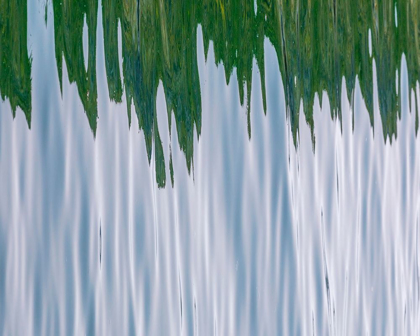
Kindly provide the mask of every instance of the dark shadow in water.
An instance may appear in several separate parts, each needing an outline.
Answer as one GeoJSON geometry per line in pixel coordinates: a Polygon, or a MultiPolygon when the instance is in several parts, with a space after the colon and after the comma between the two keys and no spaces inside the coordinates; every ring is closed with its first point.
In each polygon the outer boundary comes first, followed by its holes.
{"type": "MultiPolygon", "coordinates": [[[[127,111],[130,124],[132,104],[137,115],[140,128],[144,133],[148,158],[150,163],[153,143],[155,150],[157,185],[162,188],[167,183],[162,143],[157,127],[156,98],[159,81],[163,84],[168,112],[169,130],[173,111],[175,119],[179,145],[185,156],[189,173],[193,164],[194,128],[199,138],[201,130],[201,100],[197,56],[197,26],[201,23],[206,60],[210,41],[213,41],[216,64],[223,64],[228,84],[235,68],[241,105],[246,104],[248,116],[248,133],[251,138],[250,107],[253,59],[255,58],[261,78],[264,112],[266,107],[264,51],[264,39],[268,38],[275,49],[285,90],[287,113],[295,146],[298,142],[300,105],[311,131],[313,144],[315,149],[313,110],[315,94],[322,100],[322,91],[327,93],[331,109],[331,117],[342,121],[341,95],[344,78],[347,97],[352,103],[357,77],[370,118],[372,129],[374,125],[373,109],[374,81],[377,83],[384,142],[397,137],[397,121],[401,114],[400,90],[396,81],[396,74],[400,78],[402,54],[407,58],[409,92],[416,94],[416,84],[420,78],[420,1],[387,1],[299,0],[293,1],[257,0],[255,9],[253,0],[226,1],[222,0],[183,1],[154,0],[102,0],[102,13],[106,72],[110,100],[121,102],[124,89],[127,100],[127,111]],[[118,25],[121,29],[122,61],[122,74],[118,52],[118,25]],[[373,65],[375,61],[377,78],[373,79],[373,65]]],[[[75,82],[92,130],[95,135],[97,124],[96,44],[98,0],[53,0],[56,59],[60,84],[62,88],[62,62],[65,61],[70,82],[75,82]],[[85,70],[83,51],[83,28],[85,20],[88,28],[88,66],[85,70]]],[[[23,0],[0,0],[4,7],[9,5],[8,16],[1,14],[1,45],[15,45],[17,40],[22,47],[11,50],[14,57],[10,59],[0,50],[1,71],[8,76],[1,76],[0,87],[3,98],[8,95],[14,111],[17,105],[22,107],[30,123],[30,62],[27,55],[26,40],[26,21],[11,4],[23,3],[23,0]]],[[[173,184],[172,156],[170,156],[171,179],[173,184]]],[[[418,129],[418,112],[416,107],[416,134],[418,129]]]]}

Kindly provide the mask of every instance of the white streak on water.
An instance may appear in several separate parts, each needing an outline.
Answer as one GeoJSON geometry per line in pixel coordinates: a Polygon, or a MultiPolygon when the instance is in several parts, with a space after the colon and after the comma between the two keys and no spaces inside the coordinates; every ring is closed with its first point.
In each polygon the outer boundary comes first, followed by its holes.
{"type": "Polygon", "coordinates": [[[398,27],[398,22],[397,9],[397,5],[396,3],[394,8],[395,22],[395,26],[398,27]]]}

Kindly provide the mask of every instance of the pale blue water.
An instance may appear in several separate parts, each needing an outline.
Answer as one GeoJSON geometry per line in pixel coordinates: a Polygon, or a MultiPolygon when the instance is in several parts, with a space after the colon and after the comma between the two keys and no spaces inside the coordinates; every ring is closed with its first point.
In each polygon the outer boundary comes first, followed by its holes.
{"type": "MultiPolygon", "coordinates": [[[[157,95],[157,122],[166,165],[166,188],[157,188],[154,152],[149,166],[144,137],[138,126],[133,108],[133,121],[128,129],[125,92],[119,104],[109,100],[105,63],[102,24],[97,27],[96,64],[99,118],[95,138],[90,127],[75,83],[69,84],[67,68],[63,65],[63,86],[61,95],[55,58],[53,20],[45,21],[44,5],[37,1],[28,1],[28,46],[32,59],[32,122],[29,130],[24,114],[18,110],[14,120],[8,99],[0,103],[0,335],[94,335],[169,335],[186,334],[215,335],[346,334],[415,335],[420,333],[419,233],[420,197],[420,140],[415,131],[415,101],[420,95],[418,81],[415,92],[409,89],[406,57],[402,57],[400,75],[395,79],[400,89],[401,117],[397,122],[398,137],[384,140],[378,97],[376,60],[373,61],[373,129],[357,78],[352,105],[348,100],[343,77],[341,93],[342,122],[331,117],[329,97],[326,92],[315,98],[313,109],[315,147],[300,104],[298,147],[294,145],[286,109],[285,89],[275,50],[268,39],[264,39],[265,83],[267,94],[267,111],[264,115],[259,71],[253,59],[250,124],[253,136],[249,138],[246,104],[240,105],[236,70],[227,86],[223,64],[216,65],[212,41],[205,61],[202,25],[197,28],[197,54],[202,110],[200,138],[194,131],[193,167],[189,174],[184,152],[179,145],[175,117],[169,127],[163,85],[159,83],[157,95]],[[173,188],[170,183],[170,149],[175,179],[173,188]]],[[[102,22],[102,13],[99,9],[97,22],[102,22]]],[[[85,34],[85,55],[89,48],[85,34]]]]}

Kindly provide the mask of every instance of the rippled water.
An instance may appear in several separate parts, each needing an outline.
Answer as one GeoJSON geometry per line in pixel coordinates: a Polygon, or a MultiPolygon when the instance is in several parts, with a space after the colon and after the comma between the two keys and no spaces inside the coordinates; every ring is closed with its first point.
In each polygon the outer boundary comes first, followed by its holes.
{"type": "Polygon", "coordinates": [[[338,334],[420,334],[419,230],[420,204],[420,141],[417,135],[420,98],[420,1],[333,1],[205,0],[201,2],[155,0],[90,0],[72,1],[0,0],[0,263],[0,335],[78,334],[119,335],[215,334],[219,335],[338,334]]]}

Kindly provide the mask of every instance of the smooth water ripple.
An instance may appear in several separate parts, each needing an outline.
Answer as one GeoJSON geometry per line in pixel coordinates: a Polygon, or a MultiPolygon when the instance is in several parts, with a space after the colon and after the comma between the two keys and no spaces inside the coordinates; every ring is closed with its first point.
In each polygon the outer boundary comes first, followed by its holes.
{"type": "Polygon", "coordinates": [[[302,4],[265,1],[248,2],[203,1],[203,5],[162,1],[85,0],[81,6],[66,0],[45,3],[20,0],[0,0],[0,178],[0,334],[5,335],[157,335],[178,334],[221,335],[344,334],[415,335],[420,333],[420,231],[420,139],[417,135],[420,98],[418,38],[402,29],[419,33],[418,2],[395,1],[360,7],[360,14],[351,13],[343,2],[324,12],[326,1],[302,4]],[[324,26],[314,15],[318,11],[321,18],[329,21],[324,26]],[[17,8],[26,8],[27,21],[17,8]]]}

